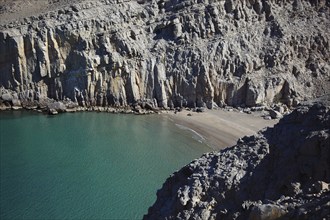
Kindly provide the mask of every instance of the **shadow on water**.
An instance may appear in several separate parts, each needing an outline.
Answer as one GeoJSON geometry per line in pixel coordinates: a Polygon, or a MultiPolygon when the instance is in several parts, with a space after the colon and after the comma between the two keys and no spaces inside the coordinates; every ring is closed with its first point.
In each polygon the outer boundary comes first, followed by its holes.
{"type": "Polygon", "coordinates": [[[16,110],[14,111],[10,110],[6,110],[4,111],[0,111],[0,120],[11,120],[20,119],[24,117],[34,117],[40,115],[46,116],[45,115],[34,111],[20,110],[16,110]]]}

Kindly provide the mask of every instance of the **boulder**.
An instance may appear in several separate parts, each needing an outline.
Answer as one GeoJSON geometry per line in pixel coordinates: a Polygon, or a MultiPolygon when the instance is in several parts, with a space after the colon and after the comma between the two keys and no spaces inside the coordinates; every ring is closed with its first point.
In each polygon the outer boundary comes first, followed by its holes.
{"type": "Polygon", "coordinates": [[[16,107],[21,107],[21,101],[17,98],[13,98],[12,101],[12,105],[16,107]]]}
{"type": "Polygon", "coordinates": [[[2,100],[9,102],[11,102],[13,98],[13,96],[9,93],[5,93],[1,95],[2,100]]]}
{"type": "Polygon", "coordinates": [[[59,113],[54,109],[49,109],[48,112],[49,115],[56,115],[59,113]]]}
{"type": "Polygon", "coordinates": [[[249,216],[249,220],[276,220],[286,214],[286,212],[284,208],[277,205],[269,204],[264,204],[262,205],[257,205],[253,207],[249,216]]]}
{"type": "Polygon", "coordinates": [[[199,107],[194,110],[199,113],[205,112],[205,108],[201,107],[199,107]]]}
{"type": "Polygon", "coordinates": [[[66,110],[66,106],[61,102],[52,102],[54,103],[49,103],[47,107],[49,110],[54,110],[58,113],[65,112],[66,110]]]}
{"type": "Polygon", "coordinates": [[[271,118],[274,119],[279,119],[283,117],[283,115],[279,112],[272,109],[270,109],[269,112],[271,118]]]}

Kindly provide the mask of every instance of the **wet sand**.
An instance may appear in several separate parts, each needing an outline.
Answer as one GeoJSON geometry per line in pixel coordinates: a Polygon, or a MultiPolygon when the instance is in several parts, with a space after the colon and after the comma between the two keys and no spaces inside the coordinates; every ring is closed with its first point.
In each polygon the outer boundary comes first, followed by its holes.
{"type": "Polygon", "coordinates": [[[167,117],[180,127],[184,129],[190,129],[196,132],[204,138],[206,143],[213,149],[217,150],[226,148],[236,144],[237,140],[242,137],[248,135],[252,135],[256,133],[260,130],[266,127],[271,127],[279,121],[277,120],[266,120],[261,117],[260,114],[248,114],[239,112],[223,110],[207,110],[202,113],[193,112],[185,110],[175,113],[173,112],[168,112],[164,115],[167,117]],[[192,116],[188,116],[189,113],[192,116]]]}

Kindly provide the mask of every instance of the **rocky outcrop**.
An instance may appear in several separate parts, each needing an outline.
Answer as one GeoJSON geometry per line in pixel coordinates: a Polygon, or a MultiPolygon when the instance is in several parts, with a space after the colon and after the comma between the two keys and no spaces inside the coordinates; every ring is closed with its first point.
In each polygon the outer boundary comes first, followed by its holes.
{"type": "MultiPolygon", "coordinates": [[[[330,83],[329,44],[330,6],[328,1],[297,0],[293,1],[243,0],[236,1],[228,0],[201,1],[197,0],[126,1],[120,0],[85,0],[71,5],[57,6],[37,15],[23,18],[10,22],[0,22],[0,86],[15,92],[20,102],[43,102],[49,98],[58,101],[69,100],[81,106],[106,106],[121,107],[137,105],[144,106],[146,102],[150,108],[168,108],[184,106],[192,107],[239,106],[255,106],[281,102],[290,107],[296,105],[303,100],[329,93],[330,83]]],[[[0,18],[7,13],[4,6],[0,18]]],[[[61,2],[62,0],[48,2],[61,2]]]]}
{"type": "Polygon", "coordinates": [[[320,104],[301,106],[289,115],[284,117],[274,128],[268,128],[253,136],[241,138],[235,146],[218,152],[208,153],[190,163],[167,179],[163,186],[157,193],[157,200],[143,219],[248,219],[252,220],[269,219],[330,219],[330,193],[329,189],[330,177],[330,107],[320,104]]]}

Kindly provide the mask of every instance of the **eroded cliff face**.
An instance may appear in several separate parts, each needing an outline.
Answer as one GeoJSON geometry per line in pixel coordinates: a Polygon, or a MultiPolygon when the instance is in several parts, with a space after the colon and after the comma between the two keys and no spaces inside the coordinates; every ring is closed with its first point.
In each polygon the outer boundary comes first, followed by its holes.
{"type": "Polygon", "coordinates": [[[330,219],[330,107],[319,103],[312,105],[301,106],[285,117],[273,128],[268,128],[252,136],[241,138],[235,146],[221,151],[208,153],[190,163],[169,177],[157,193],[157,200],[149,209],[148,213],[143,219],[224,219],[261,220],[330,219]]]}
{"type": "Polygon", "coordinates": [[[238,1],[226,0],[201,1],[197,0],[127,1],[102,0],[86,1],[51,10],[36,16],[28,17],[12,22],[2,23],[0,29],[0,86],[16,92],[21,103],[46,100],[50,98],[57,100],[70,100],[82,106],[127,106],[147,102],[154,107],[169,108],[180,106],[197,107],[205,106],[209,108],[226,105],[237,106],[253,106],[281,102],[292,107],[302,100],[328,93],[330,86],[329,42],[330,30],[330,6],[328,1],[314,1],[300,0],[290,1],[242,0],[238,1]]]}

